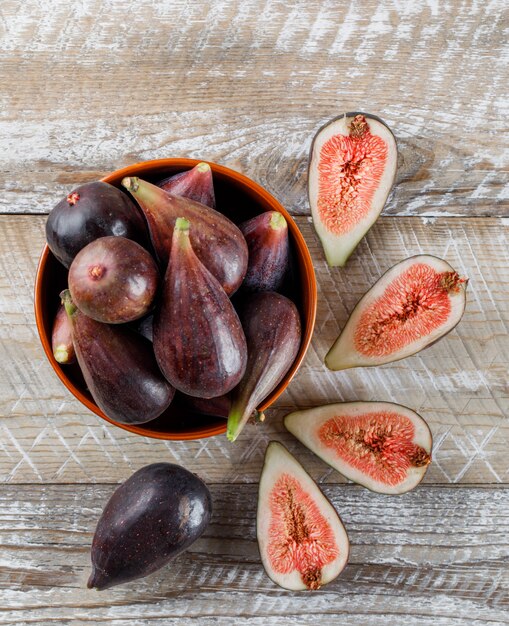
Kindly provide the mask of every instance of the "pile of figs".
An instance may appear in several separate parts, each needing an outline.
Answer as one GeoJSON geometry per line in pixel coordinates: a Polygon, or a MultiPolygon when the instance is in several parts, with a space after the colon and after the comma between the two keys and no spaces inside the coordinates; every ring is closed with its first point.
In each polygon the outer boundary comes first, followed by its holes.
{"type": "Polygon", "coordinates": [[[62,365],[76,360],[94,401],[107,417],[121,424],[142,424],[162,416],[178,391],[181,403],[199,413],[228,417],[227,437],[234,442],[250,418],[256,416],[256,407],[280,382],[294,361],[301,343],[301,323],[296,304],[281,292],[289,281],[290,249],[287,223],[283,215],[273,210],[259,214],[238,225],[216,209],[211,167],[204,162],[154,184],[133,176],[122,179],[123,190],[101,181],[88,183],[72,191],[51,211],[46,224],[46,238],[52,253],[68,270],[68,287],[60,295],[62,303],[55,317],[52,336],[54,358],[62,365]]]}

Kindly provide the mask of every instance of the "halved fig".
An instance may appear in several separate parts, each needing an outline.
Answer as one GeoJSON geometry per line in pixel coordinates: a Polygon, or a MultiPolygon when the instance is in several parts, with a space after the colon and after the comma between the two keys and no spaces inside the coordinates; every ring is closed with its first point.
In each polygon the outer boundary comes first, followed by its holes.
{"type": "Polygon", "coordinates": [[[364,113],[347,113],[333,119],[319,129],[313,140],[310,155],[308,178],[308,191],[314,226],[323,246],[329,266],[344,266],[348,258],[362,238],[377,219],[383,208],[395,178],[397,162],[397,148],[394,136],[388,127],[380,118],[364,113]]]}
{"type": "Polygon", "coordinates": [[[304,469],[282,444],[272,441],[267,448],[259,486],[257,518],[257,536],[262,562],[267,574],[275,583],[288,590],[315,590],[335,579],[345,567],[349,553],[349,540],[345,529],[336,511],[304,469]]]}
{"type": "Polygon", "coordinates": [[[463,278],[444,260],[428,255],[417,255],[400,262],[387,271],[358,302],[343,330],[325,358],[325,363],[330,370],[338,370],[356,367],[379,365],[402,359],[416,353],[435,342],[451,330],[459,323],[465,308],[467,279],[463,278]]]}
{"type": "Polygon", "coordinates": [[[345,477],[378,493],[391,494],[401,494],[413,489],[422,479],[431,460],[432,436],[428,425],[418,414],[406,407],[396,404],[384,402],[350,402],[332,404],[294,412],[287,415],[284,421],[285,427],[308,448],[345,477]]]}

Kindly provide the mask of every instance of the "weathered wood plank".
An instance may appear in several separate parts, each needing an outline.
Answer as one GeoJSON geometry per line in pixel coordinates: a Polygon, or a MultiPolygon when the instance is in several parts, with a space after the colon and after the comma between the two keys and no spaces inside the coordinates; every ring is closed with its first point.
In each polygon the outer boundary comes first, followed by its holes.
{"type": "Polygon", "coordinates": [[[391,0],[366,0],[354,3],[334,0],[298,2],[291,7],[279,0],[213,1],[205,4],[176,0],[141,0],[127,18],[123,3],[88,0],[83,3],[49,0],[45,2],[3,0],[0,15],[0,112],[0,212],[46,212],[71,186],[137,160],[173,156],[201,157],[235,167],[262,183],[295,213],[308,213],[305,190],[307,155],[312,136],[322,122],[345,111],[362,109],[380,114],[396,132],[401,153],[397,187],[384,212],[393,215],[508,215],[507,134],[508,101],[503,90],[508,82],[505,0],[489,2],[395,3],[391,0]]]}
{"type": "Polygon", "coordinates": [[[89,549],[95,525],[104,505],[114,488],[110,485],[0,486],[0,623],[62,623],[127,624],[208,623],[213,617],[222,624],[323,624],[390,625],[397,623],[432,626],[506,624],[509,601],[509,570],[507,566],[509,525],[507,489],[427,487],[401,497],[383,497],[354,486],[328,486],[323,489],[343,518],[352,544],[349,564],[339,579],[314,594],[285,592],[276,586],[265,576],[257,550],[255,524],[257,486],[211,486],[214,508],[212,522],[202,538],[170,565],[147,578],[102,592],[85,590],[90,567],[89,549]]]}
{"type": "Polygon", "coordinates": [[[344,400],[384,400],[398,402],[418,410],[429,422],[435,437],[434,461],[425,479],[428,483],[508,483],[509,459],[507,453],[509,401],[509,295],[508,228],[504,219],[443,220],[429,221],[418,218],[381,218],[345,269],[329,269],[307,218],[297,218],[311,251],[319,285],[319,304],[315,336],[304,365],[263,426],[249,428],[234,446],[221,437],[201,441],[164,443],[145,439],[108,426],[86,410],[66,392],[45,359],[35,329],[32,308],[32,286],[38,254],[43,242],[43,217],[0,216],[0,362],[4,364],[0,374],[0,480],[10,482],[114,482],[124,479],[138,466],[165,458],[185,465],[211,482],[257,482],[267,440],[277,437],[299,454],[315,478],[332,483],[342,479],[294,440],[282,427],[282,414],[293,408],[344,400]],[[322,358],[360,296],[386,268],[408,255],[425,252],[442,256],[470,280],[467,311],[459,327],[444,340],[415,357],[384,367],[331,373],[322,365],[322,358]]]}

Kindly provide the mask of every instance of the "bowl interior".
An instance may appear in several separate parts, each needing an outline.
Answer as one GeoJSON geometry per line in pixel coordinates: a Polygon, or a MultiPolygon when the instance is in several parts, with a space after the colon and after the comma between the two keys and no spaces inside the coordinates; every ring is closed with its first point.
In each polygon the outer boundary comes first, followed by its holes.
{"type": "MultiPolygon", "coordinates": [[[[265,399],[258,409],[265,410],[285,389],[303,359],[312,335],[316,310],[316,286],[313,268],[307,247],[294,221],[284,208],[260,186],[235,171],[210,163],[213,173],[217,208],[237,224],[264,211],[275,210],[283,213],[288,222],[291,248],[291,269],[281,292],[294,301],[301,315],[303,335],[299,352],[292,367],[278,387],[265,399]]],[[[124,425],[113,422],[98,409],[87,389],[78,365],[62,366],[54,359],[51,348],[51,332],[52,324],[59,302],[59,293],[67,287],[67,270],[59,263],[46,246],[43,251],[37,273],[35,300],[37,325],[46,354],[57,374],[72,393],[91,410],[108,421],[136,434],[165,439],[193,439],[223,433],[226,429],[226,419],[200,415],[187,408],[178,398],[178,394],[168,409],[157,419],[142,425],[124,425]]],[[[189,169],[200,161],[190,159],[163,159],[130,166],[106,176],[103,180],[120,188],[122,177],[136,175],[151,182],[156,182],[169,175],[189,169]]]]}

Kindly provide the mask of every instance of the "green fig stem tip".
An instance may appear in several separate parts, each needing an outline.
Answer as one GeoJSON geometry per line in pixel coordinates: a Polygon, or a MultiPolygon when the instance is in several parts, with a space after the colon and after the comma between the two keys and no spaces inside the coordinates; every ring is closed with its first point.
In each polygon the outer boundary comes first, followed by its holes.
{"type": "Polygon", "coordinates": [[[210,171],[210,169],[211,169],[209,164],[204,162],[201,162],[196,166],[197,170],[203,173],[210,171]]]}
{"type": "Polygon", "coordinates": [[[124,177],[121,182],[122,186],[123,186],[130,191],[135,192],[138,190],[139,186],[139,178],[137,177],[124,177]]]}
{"type": "Polygon", "coordinates": [[[175,229],[181,231],[188,231],[190,226],[190,221],[183,217],[178,217],[176,220],[175,225],[175,229]]]}
{"type": "Polygon", "coordinates": [[[269,224],[272,229],[277,230],[284,228],[286,228],[287,224],[287,223],[284,217],[281,213],[277,212],[273,212],[271,216],[269,224]]]}
{"type": "Polygon", "coordinates": [[[65,308],[68,317],[72,317],[77,310],[77,308],[72,299],[71,292],[67,289],[61,292],[60,295],[61,301],[65,308]]]}

